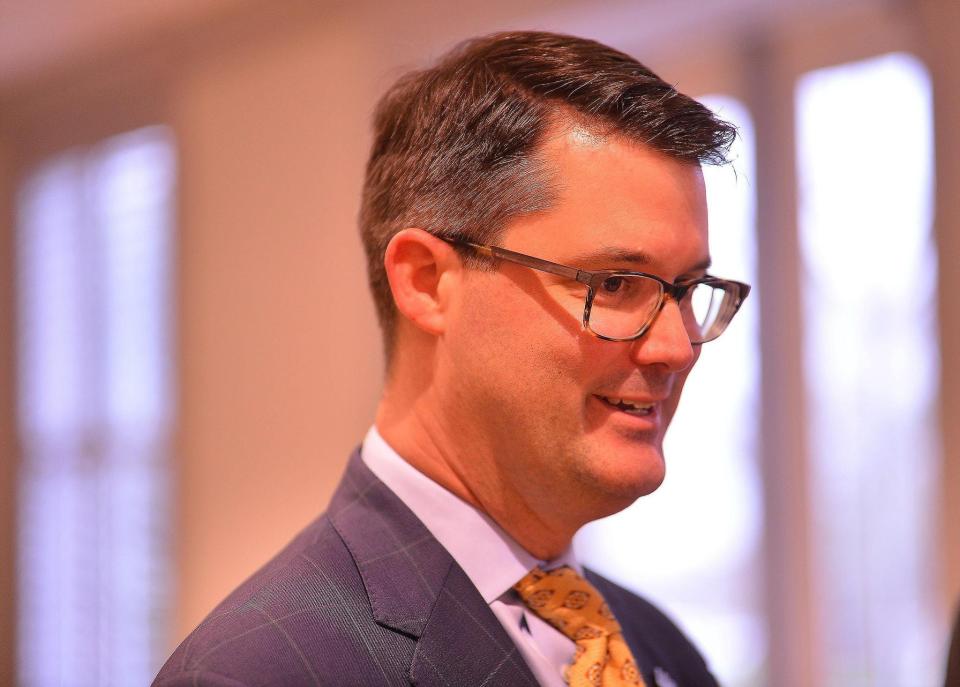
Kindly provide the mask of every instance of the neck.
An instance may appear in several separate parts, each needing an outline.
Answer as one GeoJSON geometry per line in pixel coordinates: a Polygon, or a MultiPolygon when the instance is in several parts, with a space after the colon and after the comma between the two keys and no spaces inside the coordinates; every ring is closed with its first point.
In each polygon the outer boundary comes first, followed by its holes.
{"type": "Polygon", "coordinates": [[[607,498],[585,498],[592,491],[581,486],[553,483],[521,458],[537,449],[526,445],[527,436],[511,436],[508,445],[499,445],[494,439],[504,433],[490,431],[484,421],[488,410],[463,392],[462,370],[445,356],[435,337],[419,335],[417,331],[407,328],[400,344],[396,345],[375,421],[380,435],[407,462],[419,471],[489,517],[516,542],[536,558],[549,561],[568,549],[575,533],[586,523],[614,512],[607,498]]]}
{"type": "Polygon", "coordinates": [[[431,388],[417,390],[410,386],[388,383],[376,413],[376,426],[383,439],[405,460],[422,473],[464,501],[489,516],[511,537],[534,557],[551,561],[569,548],[573,536],[583,522],[568,522],[564,512],[551,517],[543,514],[532,506],[523,490],[514,488],[503,471],[497,469],[498,461],[494,451],[484,443],[482,436],[473,436],[467,423],[450,422],[432,409],[445,407],[431,397],[431,388]]]}

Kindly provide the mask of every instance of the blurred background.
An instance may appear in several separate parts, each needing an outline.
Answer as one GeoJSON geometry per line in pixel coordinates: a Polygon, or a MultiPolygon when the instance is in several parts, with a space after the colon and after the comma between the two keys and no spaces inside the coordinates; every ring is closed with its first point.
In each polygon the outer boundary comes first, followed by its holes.
{"type": "Polygon", "coordinates": [[[371,423],[382,371],[379,338],[355,224],[373,104],[393,79],[473,35],[509,28],[549,29],[592,37],[627,51],[741,127],[733,165],[707,172],[715,273],[752,282],[754,293],[725,337],[706,348],[668,439],[668,478],[661,490],[620,514],[585,528],[575,544],[587,564],[660,602],[699,643],[725,686],[928,686],[941,681],[948,629],[960,592],[960,133],[960,4],[953,0],[489,0],[479,3],[306,0],[0,0],[0,685],[144,685],[187,632],[221,599],[324,508],[349,454],[371,423]]]}

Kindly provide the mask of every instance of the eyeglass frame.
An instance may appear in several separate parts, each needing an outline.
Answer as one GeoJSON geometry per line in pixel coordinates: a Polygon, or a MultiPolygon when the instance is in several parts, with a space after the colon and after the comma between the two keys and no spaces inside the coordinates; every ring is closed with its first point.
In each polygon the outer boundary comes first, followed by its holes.
{"type": "Polygon", "coordinates": [[[650,329],[664,307],[668,295],[677,305],[693,287],[700,284],[731,286],[735,288],[733,311],[723,329],[717,335],[702,341],[690,341],[691,345],[699,345],[715,340],[725,331],[750,292],[751,285],[741,282],[707,275],[690,281],[677,284],[669,282],[653,274],[629,270],[608,270],[590,271],[564,265],[514,251],[498,246],[474,243],[464,239],[438,236],[442,240],[454,246],[467,247],[488,258],[499,259],[539,271],[570,279],[587,286],[582,323],[583,328],[599,339],[614,342],[627,342],[639,339],[650,329]],[[648,321],[632,336],[623,338],[611,337],[598,333],[590,327],[589,320],[597,286],[605,279],[616,276],[631,276],[651,279],[660,285],[659,301],[648,321]]]}

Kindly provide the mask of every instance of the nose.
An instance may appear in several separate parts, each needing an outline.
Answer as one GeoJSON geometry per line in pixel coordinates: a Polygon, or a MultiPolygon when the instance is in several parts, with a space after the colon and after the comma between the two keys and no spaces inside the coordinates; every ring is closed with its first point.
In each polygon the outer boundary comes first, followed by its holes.
{"type": "Polygon", "coordinates": [[[694,347],[685,328],[679,307],[673,299],[668,298],[655,319],[643,336],[632,342],[631,357],[637,366],[654,365],[659,364],[671,372],[683,372],[693,365],[699,353],[699,345],[694,347]]]}

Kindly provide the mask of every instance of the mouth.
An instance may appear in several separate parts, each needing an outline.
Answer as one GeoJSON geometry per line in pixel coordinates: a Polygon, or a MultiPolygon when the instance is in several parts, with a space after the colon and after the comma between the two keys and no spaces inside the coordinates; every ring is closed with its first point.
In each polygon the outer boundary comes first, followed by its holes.
{"type": "Polygon", "coordinates": [[[645,403],[638,401],[609,396],[595,395],[599,400],[605,404],[629,415],[643,417],[652,415],[656,407],[656,403],[645,403]]]}

